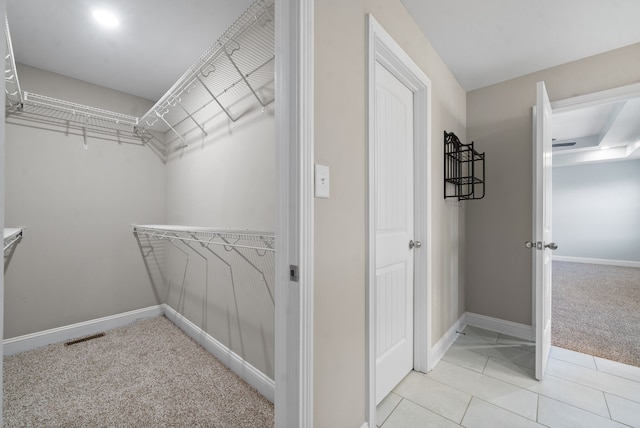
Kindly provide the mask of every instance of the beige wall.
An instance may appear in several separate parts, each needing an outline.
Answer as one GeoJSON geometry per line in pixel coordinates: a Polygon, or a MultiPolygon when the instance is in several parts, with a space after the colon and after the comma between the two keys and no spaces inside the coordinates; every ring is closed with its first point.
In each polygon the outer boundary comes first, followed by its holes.
{"type": "Polygon", "coordinates": [[[322,0],[315,2],[315,161],[331,167],[331,199],[315,199],[315,281],[314,406],[316,427],[360,427],[365,419],[365,172],[365,15],[370,12],[424,71],[432,82],[432,134],[433,254],[433,340],[437,341],[464,311],[464,283],[461,269],[463,241],[459,225],[464,222],[464,208],[444,202],[442,184],[443,130],[453,131],[464,140],[466,115],[465,93],[407,13],[399,0],[355,1],[322,0]]]}
{"type": "Polygon", "coordinates": [[[467,134],[470,140],[474,140],[481,151],[486,151],[487,196],[482,200],[468,205],[466,229],[467,249],[467,298],[466,305],[468,311],[528,325],[532,324],[531,251],[524,247],[524,241],[532,238],[532,107],[535,103],[536,81],[545,81],[551,101],[563,99],[639,82],[640,58],[640,43],[631,46],[535,73],[467,93],[467,134]]]}
{"type": "MultiPolygon", "coordinates": [[[[26,226],[24,237],[18,245],[5,273],[4,337],[9,338],[141,308],[159,303],[142,261],[138,245],[131,231],[131,224],[138,222],[162,222],[164,218],[164,165],[150,149],[138,144],[129,144],[95,139],[89,132],[88,149],[84,150],[82,137],[40,123],[15,121],[18,115],[7,118],[6,128],[5,211],[6,226],[26,226]]],[[[30,67],[19,66],[21,85],[25,90],[128,114],[141,115],[152,105],[149,101],[30,67]]]]}

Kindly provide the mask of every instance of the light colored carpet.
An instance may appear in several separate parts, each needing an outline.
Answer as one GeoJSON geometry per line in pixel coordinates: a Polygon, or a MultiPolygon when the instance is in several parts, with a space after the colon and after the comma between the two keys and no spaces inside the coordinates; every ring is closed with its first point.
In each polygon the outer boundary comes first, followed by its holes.
{"type": "Polygon", "coordinates": [[[107,332],[106,336],[70,346],[56,344],[4,358],[4,427],[252,427],[274,427],[273,405],[182,332],[166,318],[160,317],[139,322],[107,332]]]}
{"type": "Polygon", "coordinates": [[[552,335],[552,343],[556,346],[640,367],[640,268],[598,265],[555,261],[552,267],[553,280],[552,335]]]}

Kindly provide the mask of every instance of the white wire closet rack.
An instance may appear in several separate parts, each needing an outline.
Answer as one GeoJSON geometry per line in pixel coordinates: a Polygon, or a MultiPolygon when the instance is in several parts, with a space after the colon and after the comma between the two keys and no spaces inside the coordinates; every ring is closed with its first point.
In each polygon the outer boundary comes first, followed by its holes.
{"type": "Polygon", "coordinates": [[[5,55],[5,96],[7,105],[11,107],[17,107],[21,106],[23,102],[22,95],[15,63],[8,21],[6,14],[5,15],[5,33],[6,49],[7,51],[5,55]]]}
{"type": "MultiPolygon", "coordinates": [[[[208,267],[209,258],[198,250],[203,249],[208,251],[209,255],[225,264],[231,273],[232,283],[234,267],[226,257],[221,257],[222,253],[233,254],[236,260],[257,274],[272,304],[276,305],[272,290],[275,272],[275,255],[276,247],[274,234],[270,232],[242,231],[204,227],[173,225],[141,225],[133,224],[132,228],[142,250],[144,245],[139,240],[144,236],[147,240],[145,247],[149,248],[149,252],[142,254],[145,258],[145,263],[148,263],[147,257],[154,251],[150,242],[157,240],[164,240],[171,244],[186,256],[185,273],[189,262],[189,251],[204,259],[208,267]],[[181,242],[188,251],[177,246],[176,242],[181,242]],[[263,259],[262,263],[257,261],[263,259]]],[[[207,267],[205,279],[205,291],[209,286],[209,270],[207,267]]],[[[152,271],[147,264],[148,273],[152,271]]],[[[184,276],[182,286],[184,288],[184,276]]]]}
{"type": "Polygon", "coordinates": [[[4,252],[5,254],[13,249],[16,244],[21,240],[24,232],[24,228],[19,227],[17,228],[4,228],[4,252]]]}
{"type": "Polygon", "coordinates": [[[5,60],[5,74],[7,115],[16,115],[23,119],[61,127],[83,136],[86,149],[88,136],[114,140],[128,139],[146,144],[166,162],[174,140],[179,140],[178,149],[188,146],[186,134],[194,129],[206,136],[205,122],[221,110],[233,123],[255,108],[264,108],[274,101],[275,43],[274,0],[256,0],[230,27],[183,75],[149,111],[139,118],[23,91],[18,80],[8,21],[5,14],[5,33],[7,44],[7,54],[5,60]]]}
{"type": "Polygon", "coordinates": [[[133,224],[133,233],[139,236],[146,236],[152,239],[165,239],[171,241],[197,242],[206,245],[213,245],[225,247],[227,249],[237,248],[252,249],[263,253],[267,251],[271,252],[275,252],[275,237],[273,233],[269,232],[239,231],[204,227],[173,225],[141,225],[133,224]]]}
{"type": "Polygon", "coordinates": [[[257,0],[236,21],[187,71],[173,86],[140,120],[140,128],[144,130],[157,130],[174,133],[183,145],[187,143],[185,137],[175,128],[185,122],[191,122],[192,128],[197,127],[204,136],[208,135],[203,124],[209,113],[208,106],[212,104],[220,109],[233,123],[255,107],[255,103],[238,105],[239,101],[247,97],[252,98],[262,109],[275,100],[273,87],[269,85],[274,79],[275,51],[274,0],[257,0]]]}

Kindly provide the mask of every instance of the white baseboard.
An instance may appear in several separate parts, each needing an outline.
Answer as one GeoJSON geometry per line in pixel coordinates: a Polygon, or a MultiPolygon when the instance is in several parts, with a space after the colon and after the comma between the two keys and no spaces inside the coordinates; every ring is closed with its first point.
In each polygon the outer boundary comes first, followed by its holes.
{"type": "Polygon", "coordinates": [[[457,331],[462,331],[467,324],[466,319],[466,312],[454,323],[440,340],[431,348],[428,360],[428,371],[431,371],[438,363],[446,353],[457,338],[457,331]]]}
{"type": "Polygon", "coordinates": [[[273,403],[275,396],[275,382],[259,370],[254,367],[239,356],[182,315],[166,304],[163,304],[164,311],[164,315],[198,343],[208,351],[266,398],[273,403]]]}
{"type": "Polygon", "coordinates": [[[369,428],[369,424],[366,422],[360,427],[363,428],[369,428]]]}
{"type": "Polygon", "coordinates": [[[531,341],[535,341],[535,333],[532,326],[522,324],[504,320],[474,313],[466,312],[466,324],[470,326],[476,327],[508,335],[522,339],[531,341]]]}
{"type": "Polygon", "coordinates": [[[616,260],[605,259],[589,258],[579,257],[563,256],[553,255],[552,258],[553,261],[558,261],[580,263],[593,264],[606,265],[628,267],[633,267],[640,268],[640,262],[636,261],[616,260]]]}
{"type": "Polygon", "coordinates": [[[164,313],[164,309],[159,305],[96,319],[25,335],[3,340],[3,355],[7,356],[55,343],[61,342],[81,337],[116,328],[121,327],[136,321],[160,316],[164,313]]]}

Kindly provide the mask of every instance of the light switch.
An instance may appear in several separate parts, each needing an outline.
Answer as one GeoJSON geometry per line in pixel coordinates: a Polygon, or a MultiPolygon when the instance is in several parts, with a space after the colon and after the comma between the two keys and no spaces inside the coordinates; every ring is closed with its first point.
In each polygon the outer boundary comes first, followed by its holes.
{"type": "Polygon", "coordinates": [[[329,198],[330,194],[330,171],[329,166],[319,164],[315,164],[315,198],[329,198]]]}

